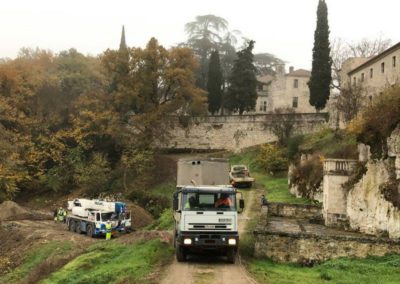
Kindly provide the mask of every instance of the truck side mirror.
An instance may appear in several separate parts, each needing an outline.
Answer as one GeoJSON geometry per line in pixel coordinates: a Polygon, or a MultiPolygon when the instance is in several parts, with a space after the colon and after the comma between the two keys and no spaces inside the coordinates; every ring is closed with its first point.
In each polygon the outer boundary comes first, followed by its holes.
{"type": "Polygon", "coordinates": [[[245,205],[244,199],[240,199],[239,201],[239,205],[240,209],[244,209],[245,205]]]}
{"type": "Polygon", "coordinates": [[[173,210],[176,211],[178,210],[179,205],[178,198],[175,196],[174,195],[173,202],[173,210]]]}

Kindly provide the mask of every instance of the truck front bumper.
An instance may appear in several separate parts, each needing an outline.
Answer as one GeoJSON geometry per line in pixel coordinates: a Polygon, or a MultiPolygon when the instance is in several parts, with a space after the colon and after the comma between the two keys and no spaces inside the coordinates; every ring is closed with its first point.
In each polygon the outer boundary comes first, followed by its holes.
{"type": "Polygon", "coordinates": [[[226,248],[230,247],[237,248],[239,243],[239,236],[237,232],[181,232],[177,237],[177,243],[182,246],[189,248],[198,249],[217,249],[226,248]]]}

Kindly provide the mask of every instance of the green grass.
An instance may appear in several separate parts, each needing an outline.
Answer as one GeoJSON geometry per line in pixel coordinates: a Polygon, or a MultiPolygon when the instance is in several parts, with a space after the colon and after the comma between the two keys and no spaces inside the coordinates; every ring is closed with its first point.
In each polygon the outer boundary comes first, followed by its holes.
{"type": "Polygon", "coordinates": [[[233,154],[230,158],[230,164],[242,164],[249,165],[251,174],[256,180],[256,187],[263,189],[265,192],[267,199],[272,202],[281,202],[295,204],[311,204],[310,200],[303,198],[298,198],[290,193],[288,184],[288,180],[286,174],[284,175],[271,176],[265,173],[256,162],[259,151],[259,147],[254,147],[247,150],[237,154],[233,154]]]}
{"type": "Polygon", "coordinates": [[[146,230],[171,230],[175,227],[174,226],[173,212],[171,208],[166,208],[162,213],[159,218],[155,220],[149,225],[144,228],[146,230]]]}
{"type": "Polygon", "coordinates": [[[46,243],[35,248],[27,254],[20,266],[14,270],[2,277],[0,277],[0,283],[15,283],[26,277],[29,273],[47,259],[51,257],[61,256],[68,252],[72,249],[72,245],[69,241],[63,242],[54,241],[52,242],[46,243]]]}
{"type": "Polygon", "coordinates": [[[303,198],[298,198],[289,192],[288,180],[286,176],[271,176],[257,172],[252,174],[255,177],[258,187],[263,188],[265,192],[266,198],[271,202],[280,202],[294,204],[311,204],[310,200],[303,198]]]}
{"type": "Polygon", "coordinates": [[[176,188],[176,184],[173,182],[167,182],[156,185],[155,187],[154,187],[150,189],[150,193],[157,196],[165,197],[171,199],[174,192],[175,192],[176,188]]]}
{"type": "MultiPolygon", "coordinates": [[[[354,159],[358,157],[357,142],[354,136],[349,134],[344,130],[337,130],[337,131],[327,128],[325,128],[317,132],[305,135],[302,138],[302,140],[299,146],[299,150],[305,152],[319,153],[323,155],[328,158],[354,158],[354,159]]],[[[296,140],[296,137],[291,138],[296,140]]]]}
{"type": "Polygon", "coordinates": [[[268,260],[253,260],[248,263],[248,267],[251,273],[262,283],[275,283],[279,284],[300,283],[338,283],[348,284],[369,283],[374,284],[381,283],[383,284],[400,283],[400,255],[388,255],[383,257],[368,257],[365,259],[357,259],[343,258],[328,261],[320,265],[315,266],[311,268],[303,267],[293,264],[278,264],[268,260]]]}
{"type": "Polygon", "coordinates": [[[159,239],[154,239],[149,241],[137,243],[133,245],[125,245],[114,242],[108,242],[104,241],[91,246],[88,250],[88,252],[81,255],[70,262],[61,269],[42,282],[43,284],[64,283],[72,284],[77,283],[91,283],[95,284],[106,283],[149,283],[154,282],[149,277],[154,270],[160,265],[170,259],[172,252],[170,245],[163,243],[159,239]]]}

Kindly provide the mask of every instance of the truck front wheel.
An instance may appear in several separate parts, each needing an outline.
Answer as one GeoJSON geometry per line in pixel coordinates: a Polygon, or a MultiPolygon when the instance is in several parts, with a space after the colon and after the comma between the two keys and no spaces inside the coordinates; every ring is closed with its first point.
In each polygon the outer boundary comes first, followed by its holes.
{"type": "Polygon", "coordinates": [[[176,244],[176,258],[178,262],[182,262],[186,261],[186,255],[185,248],[178,244],[176,244]]]}
{"type": "Polygon", "coordinates": [[[232,264],[234,264],[236,260],[236,249],[234,248],[228,248],[227,253],[227,261],[232,264]]]}

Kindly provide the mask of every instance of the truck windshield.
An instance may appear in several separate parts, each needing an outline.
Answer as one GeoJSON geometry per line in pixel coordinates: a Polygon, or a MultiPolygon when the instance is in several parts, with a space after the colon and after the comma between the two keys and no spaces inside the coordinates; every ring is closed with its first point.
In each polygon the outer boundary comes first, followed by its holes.
{"type": "Polygon", "coordinates": [[[101,219],[102,221],[113,220],[118,220],[118,216],[114,213],[112,212],[108,212],[106,213],[101,213],[101,219]]]}
{"type": "Polygon", "coordinates": [[[190,192],[188,193],[183,193],[182,200],[182,209],[186,211],[197,211],[201,210],[212,211],[236,211],[236,193],[198,193],[190,192]]]}

